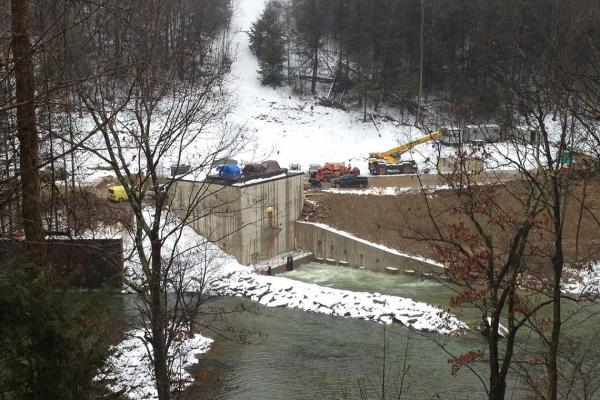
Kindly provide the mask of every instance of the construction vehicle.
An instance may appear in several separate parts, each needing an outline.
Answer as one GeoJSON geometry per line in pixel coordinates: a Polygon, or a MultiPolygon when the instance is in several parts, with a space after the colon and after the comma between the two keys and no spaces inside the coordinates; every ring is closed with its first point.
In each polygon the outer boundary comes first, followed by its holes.
{"type": "Polygon", "coordinates": [[[109,188],[107,192],[107,196],[109,200],[116,202],[123,202],[128,200],[128,196],[126,192],[124,187],[121,185],[117,186],[114,186],[109,188]]]}
{"type": "Polygon", "coordinates": [[[360,170],[355,167],[347,166],[343,163],[327,163],[318,169],[315,175],[315,179],[321,181],[329,181],[334,178],[338,178],[344,175],[349,174],[356,176],[360,175],[360,170]]]}
{"type": "Polygon", "coordinates": [[[322,166],[319,164],[310,164],[309,167],[308,171],[310,178],[315,178],[317,172],[322,166]]]}
{"type": "Polygon", "coordinates": [[[350,174],[346,174],[339,178],[334,178],[331,182],[334,188],[341,187],[341,188],[354,187],[366,188],[368,185],[368,178],[361,176],[357,176],[350,174]]]}
{"type": "Polygon", "coordinates": [[[437,131],[423,136],[417,139],[401,145],[384,152],[379,153],[375,152],[369,154],[368,164],[371,175],[404,174],[416,173],[418,170],[416,162],[412,160],[401,161],[401,155],[418,145],[433,140],[439,140],[443,135],[443,131],[439,130],[437,131]]]}
{"type": "Polygon", "coordinates": [[[246,164],[242,170],[241,180],[244,181],[261,178],[268,178],[279,175],[283,174],[287,174],[288,170],[287,168],[281,168],[278,162],[274,160],[269,160],[259,163],[250,163],[246,164]]]}

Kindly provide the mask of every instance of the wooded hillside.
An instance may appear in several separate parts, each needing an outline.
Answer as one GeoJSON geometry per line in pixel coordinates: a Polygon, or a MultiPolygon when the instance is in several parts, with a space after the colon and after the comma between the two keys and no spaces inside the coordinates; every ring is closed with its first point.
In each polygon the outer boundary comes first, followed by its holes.
{"type": "Polygon", "coordinates": [[[325,82],[319,94],[332,97],[349,103],[352,98],[361,105],[365,100],[375,111],[384,103],[415,114],[422,70],[422,93],[431,105],[453,115],[453,119],[476,120],[498,119],[502,115],[501,84],[508,79],[518,82],[556,78],[556,71],[549,64],[560,54],[561,68],[585,70],[583,63],[598,55],[593,45],[599,40],[600,3],[595,0],[568,2],[545,0],[330,0],[271,1],[264,16],[279,13],[280,23],[283,27],[286,46],[282,49],[281,66],[287,68],[287,80],[298,89],[316,92],[319,82],[325,82]],[[421,44],[423,53],[421,69],[421,44]]]}

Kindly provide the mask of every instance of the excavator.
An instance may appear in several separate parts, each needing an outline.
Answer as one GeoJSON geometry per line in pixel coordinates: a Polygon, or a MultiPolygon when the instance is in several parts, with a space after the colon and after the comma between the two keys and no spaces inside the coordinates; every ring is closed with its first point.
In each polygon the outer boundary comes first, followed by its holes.
{"type": "Polygon", "coordinates": [[[371,175],[404,174],[416,173],[418,171],[416,162],[413,160],[402,161],[400,156],[417,145],[433,140],[437,140],[441,139],[443,135],[443,131],[439,130],[429,134],[425,135],[417,139],[401,145],[381,153],[374,152],[369,154],[368,164],[371,175]]]}

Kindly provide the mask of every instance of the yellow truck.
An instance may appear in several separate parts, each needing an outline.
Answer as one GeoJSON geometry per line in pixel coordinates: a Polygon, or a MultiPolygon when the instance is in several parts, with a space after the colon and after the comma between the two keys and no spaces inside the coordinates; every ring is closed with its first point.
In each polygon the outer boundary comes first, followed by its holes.
{"type": "Polygon", "coordinates": [[[109,188],[108,191],[108,199],[113,201],[116,202],[120,202],[127,201],[128,197],[126,192],[123,186],[119,186],[114,186],[109,188]]]}

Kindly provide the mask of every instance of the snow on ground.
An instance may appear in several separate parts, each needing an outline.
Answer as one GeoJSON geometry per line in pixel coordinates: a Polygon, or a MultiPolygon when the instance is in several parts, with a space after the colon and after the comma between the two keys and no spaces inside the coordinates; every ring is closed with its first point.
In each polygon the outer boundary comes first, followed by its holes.
{"type": "MultiPolygon", "coordinates": [[[[232,122],[246,127],[255,137],[255,143],[238,156],[243,160],[276,159],[284,168],[296,162],[306,169],[310,163],[345,162],[359,168],[364,175],[368,174],[368,153],[386,151],[398,145],[415,139],[426,133],[412,126],[401,125],[393,121],[378,121],[376,127],[372,120],[363,123],[363,113],[356,111],[347,112],[318,105],[314,97],[293,94],[291,88],[286,87],[274,89],[260,85],[258,60],[250,52],[248,35],[251,25],[259,17],[265,6],[267,0],[235,0],[232,28],[235,53],[229,85],[230,91],[236,98],[236,104],[229,118],[232,122]]],[[[519,160],[529,168],[535,167],[533,147],[505,143],[484,145],[481,152],[487,155],[486,169],[516,169],[507,159],[519,160]]],[[[415,159],[421,171],[435,169],[438,155],[445,157],[454,155],[455,149],[426,142],[404,155],[404,159],[415,159]]]]}
{"type": "MultiPolygon", "coordinates": [[[[252,23],[259,17],[267,0],[234,0],[234,12],[231,26],[233,61],[227,84],[227,91],[231,97],[231,114],[205,128],[198,138],[181,154],[175,151],[169,152],[161,159],[159,167],[168,175],[168,167],[178,161],[196,168],[207,161],[204,156],[214,150],[225,127],[245,127],[244,143],[233,143],[226,149],[233,154],[222,154],[239,160],[242,164],[270,159],[277,160],[283,168],[298,163],[305,169],[312,163],[342,162],[359,168],[364,175],[368,174],[368,153],[385,151],[419,137],[428,132],[390,120],[364,121],[360,111],[344,111],[319,105],[313,96],[301,96],[292,92],[290,87],[275,88],[265,87],[260,84],[258,60],[250,53],[248,33],[252,23]]],[[[507,159],[518,160],[528,168],[535,169],[534,150],[531,146],[516,146],[508,142],[484,145],[480,152],[486,155],[486,169],[505,170],[516,168],[507,159]]],[[[447,157],[454,155],[456,149],[429,142],[418,146],[402,156],[416,161],[421,171],[435,171],[438,156],[447,157]]],[[[77,165],[81,165],[78,181],[82,183],[90,183],[113,173],[99,168],[107,167],[106,163],[89,152],[77,152],[77,165]]],[[[131,163],[133,170],[144,167],[135,144],[125,150],[125,159],[131,163]]],[[[81,119],[75,118],[75,131],[86,132],[93,131],[95,125],[89,116],[81,119]]],[[[125,112],[117,120],[117,128],[127,132],[134,122],[125,112]]],[[[104,148],[104,143],[100,135],[96,135],[85,142],[88,147],[104,148]]],[[[160,118],[152,123],[157,135],[162,131],[160,118]]],[[[202,179],[208,172],[206,168],[194,174],[193,179],[202,179]]],[[[169,99],[165,99],[164,107],[169,108],[169,99]]]]}
{"type": "MultiPolygon", "coordinates": [[[[181,221],[170,212],[166,212],[161,222],[161,236],[163,241],[162,256],[166,259],[174,259],[169,269],[169,282],[176,282],[180,290],[189,291],[196,291],[216,280],[223,274],[230,272],[241,267],[235,259],[216,246],[197,234],[190,226],[181,226],[181,221]]],[[[134,293],[133,287],[143,287],[146,280],[135,246],[133,232],[121,226],[114,226],[100,228],[85,234],[81,238],[123,239],[124,267],[124,293],[134,293]]],[[[150,256],[150,241],[144,236],[143,245],[146,256],[150,256]]],[[[147,207],[144,211],[146,221],[151,221],[153,210],[147,207]]],[[[171,285],[168,290],[174,290],[171,285]]]]}
{"type": "Polygon", "coordinates": [[[300,221],[298,222],[305,224],[313,225],[337,234],[368,245],[385,251],[393,254],[412,259],[418,261],[427,263],[441,268],[445,267],[442,264],[434,260],[419,256],[403,253],[395,249],[390,248],[380,244],[371,242],[367,240],[358,237],[348,232],[342,231],[325,224],[312,222],[300,221]]]}
{"type": "Polygon", "coordinates": [[[265,87],[260,84],[258,60],[250,52],[248,34],[252,23],[257,19],[264,8],[266,0],[235,0],[232,29],[234,34],[232,38],[236,51],[232,69],[230,86],[232,94],[237,97],[237,106],[229,117],[232,121],[245,127],[256,137],[256,143],[239,156],[245,160],[259,160],[271,158],[279,161],[282,166],[286,167],[293,163],[299,163],[305,169],[310,163],[345,162],[360,168],[363,173],[368,172],[366,159],[369,151],[384,151],[398,144],[397,135],[401,131],[415,137],[420,134],[417,129],[408,127],[401,128],[390,122],[381,123],[378,130],[372,121],[362,122],[362,115],[357,112],[349,112],[317,105],[312,97],[300,97],[292,93],[290,88],[276,88],[265,87]]]}
{"type": "MultiPolygon", "coordinates": [[[[322,287],[301,282],[282,277],[260,275],[249,268],[238,263],[234,258],[200,236],[187,225],[176,235],[171,235],[165,242],[164,255],[168,257],[175,248],[175,253],[181,253],[171,270],[172,281],[181,281],[184,289],[189,291],[198,290],[203,286],[214,295],[235,296],[244,296],[268,306],[284,306],[336,316],[364,319],[385,323],[396,321],[414,329],[448,334],[462,332],[468,328],[452,315],[439,308],[404,298],[366,293],[359,293],[322,287]],[[335,298],[336,302],[332,305],[330,300],[335,298]]],[[[124,230],[109,229],[95,237],[123,238],[125,256],[125,275],[132,284],[139,286],[144,280],[139,261],[133,248],[133,238],[124,230]]],[[[395,250],[357,238],[345,232],[339,231],[322,224],[313,224],[396,254],[441,266],[433,260],[401,253],[395,250]]],[[[170,232],[178,227],[178,220],[168,219],[164,222],[163,232],[170,232]]],[[[144,240],[144,247],[149,246],[148,240],[144,240]]]]}
{"type": "MultiPolygon", "coordinates": [[[[126,333],[126,339],[113,348],[113,353],[109,358],[104,369],[95,379],[107,382],[108,389],[115,393],[124,391],[131,400],[151,400],[158,399],[151,358],[148,351],[147,342],[144,329],[137,329],[126,333]]],[[[194,334],[173,342],[169,351],[169,357],[173,360],[171,368],[172,383],[172,389],[182,389],[188,386],[193,382],[193,378],[186,369],[197,363],[197,356],[207,352],[210,348],[213,340],[198,334],[194,334]]]]}
{"type": "Polygon", "coordinates": [[[600,297],[600,262],[596,262],[586,267],[580,269],[568,268],[565,274],[566,278],[563,284],[563,291],[569,293],[585,297],[600,297]]]}
{"type": "Polygon", "coordinates": [[[365,189],[344,189],[340,188],[324,189],[320,191],[324,192],[338,194],[367,195],[390,196],[394,196],[403,193],[421,193],[423,190],[427,193],[443,190],[449,190],[452,188],[448,185],[433,185],[431,186],[423,186],[423,188],[413,187],[402,188],[398,187],[390,187],[380,188],[376,187],[365,189]]]}
{"type": "Polygon", "coordinates": [[[334,289],[292,280],[288,278],[258,275],[246,270],[241,270],[223,277],[217,284],[213,285],[211,289],[215,294],[231,296],[240,296],[247,297],[268,307],[287,307],[334,316],[369,320],[385,324],[396,322],[416,330],[434,332],[445,334],[459,334],[468,330],[467,326],[451,314],[439,308],[420,302],[416,302],[410,299],[376,293],[356,292],[346,290],[334,289]]]}

